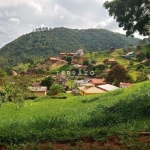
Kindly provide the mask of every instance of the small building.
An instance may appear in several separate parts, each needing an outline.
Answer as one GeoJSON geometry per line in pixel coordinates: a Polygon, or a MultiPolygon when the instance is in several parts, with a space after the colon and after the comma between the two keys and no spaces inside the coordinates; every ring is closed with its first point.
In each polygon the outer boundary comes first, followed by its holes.
{"type": "Polygon", "coordinates": [[[108,58],[107,64],[111,64],[116,62],[115,58],[110,58],[109,60],[108,58]]]}
{"type": "Polygon", "coordinates": [[[89,84],[84,84],[84,86],[80,87],[78,87],[79,93],[84,96],[87,95],[91,95],[104,93],[106,91],[104,91],[100,89],[99,89],[92,84],[88,83],[89,84]]]}
{"type": "Polygon", "coordinates": [[[82,49],[81,49],[77,50],[77,52],[73,55],[77,56],[81,56],[80,57],[84,55],[84,50],[82,49]]]}
{"type": "Polygon", "coordinates": [[[75,68],[82,69],[86,69],[88,67],[86,65],[82,65],[76,64],[72,66],[75,68]]]}
{"type": "Polygon", "coordinates": [[[105,84],[103,85],[98,85],[97,87],[102,90],[105,91],[112,91],[118,89],[119,89],[119,88],[113,85],[109,84],[105,84]]]}
{"type": "Polygon", "coordinates": [[[124,57],[130,59],[134,57],[135,57],[135,52],[130,52],[125,55],[121,55],[124,57]]]}
{"type": "Polygon", "coordinates": [[[62,57],[66,56],[66,53],[61,53],[59,54],[60,58],[64,58],[62,57]]]}
{"type": "Polygon", "coordinates": [[[15,76],[17,76],[18,75],[16,71],[12,71],[12,75],[15,76]]]}
{"type": "Polygon", "coordinates": [[[36,86],[30,86],[29,89],[34,95],[38,97],[41,96],[46,96],[47,94],[47,87],[45,86],[40,86],[34,87],[36,86]]]}
{"type": "Polygon", "coordinates": [[[67,53],[67,56],[73,57],[75,54],[76,53],[67,53]]]}
{"type": "Polygon", "coordinates": [[[89,83],[93,84],[95,87],[99,85],[101,85],[106,84],[105,79],[102,79],[92,78],[89,83]]]}
{"type": "Polygon", "coordinates": [[[75,80],[74,82],[76,86],[83,86],[83,85],[88,83],[91,79],[89,78],[87,78],[83,80],[75,80]]]}
{"type": "Polygon", "coordinates": [[[67,77],[66,76],[58,75],[54,78],[56,78],[56,83],[65,87],[66,87],[67,83],[67,77]]]}
{"type": "Polygon", "coordinates": [[[73,59],[72,62],[72,64],[78,64],[79,61],[77,59],[73,59]]]}
{"type": "Polygon", "coordinates": [[[58,57],[59,58],[51,57],[44,60],[48,63],[56,63],[62,60],[58,57]]]}
{"type": "Polygon", "coordinates": [[[133,85],[134,84],[129,83],[125,83],[121,82],[120,84],[120,88],[127,88],[133,85]]]}

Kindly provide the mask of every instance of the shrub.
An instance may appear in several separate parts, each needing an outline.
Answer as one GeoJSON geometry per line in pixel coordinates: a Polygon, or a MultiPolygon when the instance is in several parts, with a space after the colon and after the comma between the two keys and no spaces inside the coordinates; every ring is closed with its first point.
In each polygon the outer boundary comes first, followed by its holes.
{"type": "Polygon", "coordinates": [[[56,95],[60,93],[64,93],[65,92],[65,88],[62,86],[58,84],[53,84],[55,85],[52,85],[50,89],[48,94],[52,96],[56,95]]]}

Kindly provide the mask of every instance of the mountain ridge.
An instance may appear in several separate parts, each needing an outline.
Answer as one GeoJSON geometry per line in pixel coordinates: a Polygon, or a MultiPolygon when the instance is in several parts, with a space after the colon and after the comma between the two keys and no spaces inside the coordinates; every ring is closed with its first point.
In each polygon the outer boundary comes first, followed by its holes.
{"type": "Polygon", "coordinates": [[[45,58],[51,56],[58,56],[60,52],[74,52],[79,49],[83,49],[86,51],[99,51],[109,49],[112,47],[119,48],[123,47],[130,44],[135,45],[137,45],[139,39],[135,38],[127,37],[124,35],[117,33],[112,32],[105,29],[72,29],[61,27],[59,28],[55,28],[42,31],[38,31],[29,33],[21,36],[6,45],[0,49],[0,61],[2,57],[6,59],[9,65],[13,66],[18,64],[27,62],[30,58],[36,59],[45,58]]]}

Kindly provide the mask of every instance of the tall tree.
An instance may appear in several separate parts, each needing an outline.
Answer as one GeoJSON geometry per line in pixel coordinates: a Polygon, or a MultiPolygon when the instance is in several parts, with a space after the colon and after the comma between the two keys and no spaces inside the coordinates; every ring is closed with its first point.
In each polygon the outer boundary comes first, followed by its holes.
{"type": "Polygon", "coordinates": [[[149,25],[150,15],[150,4],[149,0],[115,0],[111,1],[107,1],[103,4],[105,8],[109,11],[109,15],[114,17],[119,24],[119,27],[123,27],[124,30],[126,30],[126,34],[127,36],[132,35],[137,31],[142,35],[149,35],[149,29],[150,23],[149,25]]]}
{"type": "Polygon", "coordinates": [[[116,65],[111,69],[106,77],[106,82],[116,84],[114,85],[119,86],[121,81],[125,81],[123,82],[130,80],[130,77],[127,71],[122,65],[118,64],[116,65]]]}
{"type": "Polygon", "coordinates": [[[50,76],[45,78],[41,81],[41,86],[47,86],[48,91],[52,85],[53,85],[55,80],[54,81],[53,77],[50,76]]]}

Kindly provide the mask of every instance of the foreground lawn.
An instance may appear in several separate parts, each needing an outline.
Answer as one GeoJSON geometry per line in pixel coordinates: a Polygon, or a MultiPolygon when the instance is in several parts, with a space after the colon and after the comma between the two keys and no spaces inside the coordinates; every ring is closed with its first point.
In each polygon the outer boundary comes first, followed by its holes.
{"type": "Polygon", "coordinates": [[[127,89],[121,89],[111,92],[104,94],[92,96],[87,96],[85,97],[68,95],[68,99],[52,99],[48,97],[39,98],[35,100],[31,100],[25,101],[24,107],[17,110],[14,103],[4,103],[0,109],[0,143],[18,143],[35,142],[54,141],[77,140],[83,137],[91,137],[95,139],[100,139],[112,134],[124,135],[131,132],[146,131],[150,131],[150,121],[149,117],[150,111],[150,81],[137,84],[127,89]]]}

